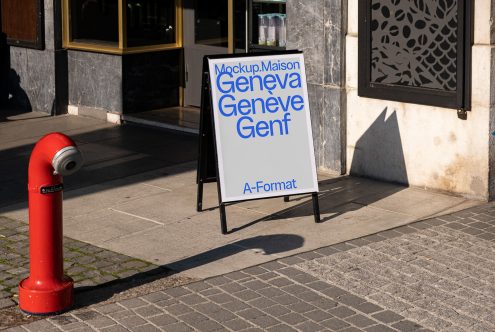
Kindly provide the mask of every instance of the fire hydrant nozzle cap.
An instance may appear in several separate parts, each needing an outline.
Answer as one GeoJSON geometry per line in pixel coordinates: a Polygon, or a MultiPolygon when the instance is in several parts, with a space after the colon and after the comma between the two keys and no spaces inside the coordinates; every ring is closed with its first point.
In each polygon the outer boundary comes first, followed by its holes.
{"type": "Polygon", "coordinates": [[[82,166],[83,162],[83,158],[81,153],[75,146],[69,146],[62,149],[56,153],[52,160],[52,165],[54,169],[54,174],[59,174],[63,176],[71,175],[79,170],[82,166]]]}

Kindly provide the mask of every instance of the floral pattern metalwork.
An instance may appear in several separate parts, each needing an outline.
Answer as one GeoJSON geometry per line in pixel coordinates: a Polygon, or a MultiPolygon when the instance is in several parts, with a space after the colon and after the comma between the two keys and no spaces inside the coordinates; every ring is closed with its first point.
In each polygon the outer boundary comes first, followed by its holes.
{"type": "Polygon", "coordinates": [[[372,0],[371,13],[371,81],[376,83],[402,85],[451,91],[455,91],[457,86],[458,4],[457,0],[372,0]]]}

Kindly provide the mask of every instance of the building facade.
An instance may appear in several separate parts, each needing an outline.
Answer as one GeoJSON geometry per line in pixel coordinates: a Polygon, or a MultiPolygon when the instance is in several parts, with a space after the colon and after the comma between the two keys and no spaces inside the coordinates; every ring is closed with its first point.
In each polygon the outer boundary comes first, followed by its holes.
{"type": "MultiPolygon", "coordinates": [[[[494,32],[491,24],[495,11],[495,0],[398,1],[386,0],[288,0],[282,1],[287,17],[287,48],[304,50],[317,165],[322,171],[362,176],[484,200],[495,197],[495,152],[491,132],[495,131],[494,86],[495,58],[493,54],[494,32]]],[[[1,48],[8,64],[10,95],[24,107],[53,114],[72,113],[97,117],[115,122],[134,112],[182,105],[198,106],[198,84],[201,76],[201,59],[204,54],[248,51],[251,40],[250,1],[230,0],[211,2],[193,0],[105,1],[37,0],[42,14],[44,46],[37,49],[11,43],[1,48]]],[[[15,10],[2,5],[2,27],[14,29],[4,22],[15,10]]],[[[267,0],[252,0],[259,3],[274,2],[267,0]]]]}

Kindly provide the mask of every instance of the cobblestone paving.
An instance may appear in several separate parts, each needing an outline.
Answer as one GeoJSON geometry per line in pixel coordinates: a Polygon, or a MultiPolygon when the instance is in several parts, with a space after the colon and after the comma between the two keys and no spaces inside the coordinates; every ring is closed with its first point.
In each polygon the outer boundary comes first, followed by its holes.
{"type": "Polygon", "coordinates": [[[495,236],[495,203],[470,210],[401,227],[388,231],[253,267],[236,272],[135,298],[76,311],[7,330],[11,332],[18,331],[235,331],[364,331],[368,332],[409,331],[495,331],[495,236]]]}
{"type": "MultiPolygon", "coordinates": [[[[76,289],[80,287],[101,285],[107,282],[113,281],[156,269],[157,266],[141,260],[123,255],[69,238],[64,238],[64,267],[65,273],[74,279],[76,289]]],[[[0,309],[10,306],[15,304],[18,284],[21,280],[29,275],[29,256],[28,227],[25,223],[0,216],[0,309]]]]}

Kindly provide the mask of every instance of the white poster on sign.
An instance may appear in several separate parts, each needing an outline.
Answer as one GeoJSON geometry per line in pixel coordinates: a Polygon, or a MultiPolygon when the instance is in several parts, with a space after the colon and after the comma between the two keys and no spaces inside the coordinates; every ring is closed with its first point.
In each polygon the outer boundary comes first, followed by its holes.
{"type": "Polygon", "coordinates": [[[318,192],[309,104],[303,55],[299,53],[289,54],[208,59],[210,78],[221,193],[222,201],[227,202],[278,196],[318,192]]]}

